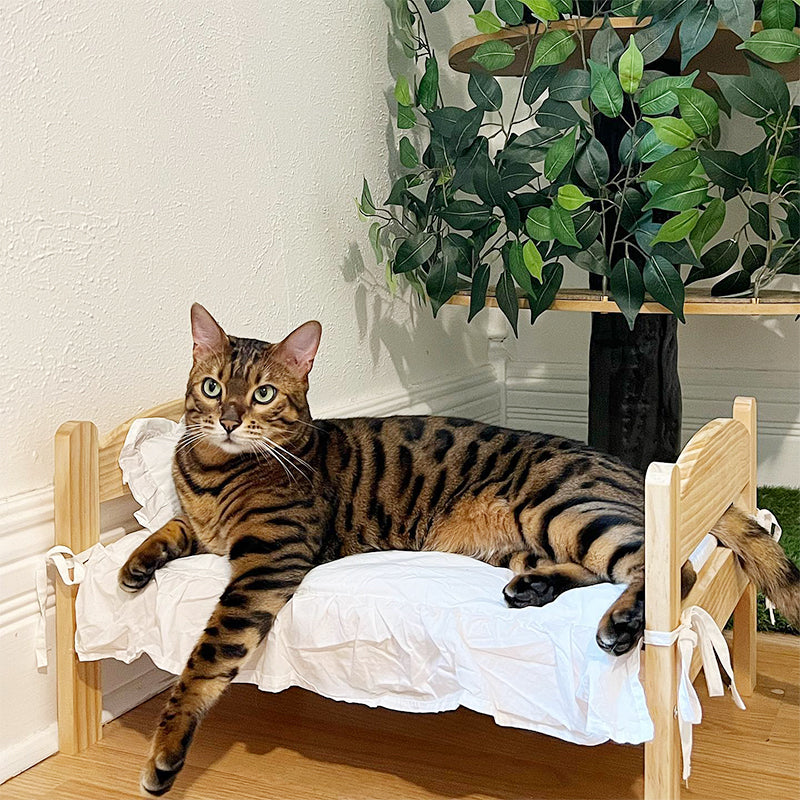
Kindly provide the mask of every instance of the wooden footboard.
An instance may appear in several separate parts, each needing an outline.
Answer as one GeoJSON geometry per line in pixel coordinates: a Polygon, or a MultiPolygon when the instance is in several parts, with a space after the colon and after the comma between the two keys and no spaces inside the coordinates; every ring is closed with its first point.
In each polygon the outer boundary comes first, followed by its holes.
{"type": "MultiPolygon", "coordinates": [[[[736,398],[731,419],[716,419],[706,425],[689,441],[675,464],[652,463],[647,471],[645,492],[646,534],[646,629],[669,632],[678,626],[682,609],[694,605],[705,608],[721,628],[734,613],[734,671],[739,690],[744,696],[752,693],[755,677],[755,591],[730,550],[719,546],[699,573],[696,585],[682,602],[680,596],[680,568],[699,542],[732,504],[749,513],[755,513],[756,485],[756,401],[752,398],[736,398]]],[[[645,800],[677,800],[680,796],[681,752],[676,712],[678,677],[677,644],[669,647],[645,647],[645,689],[655,730],[654,739],[645,745],[645,800]]],[[[700,657],[697,651],[692,664],[692,678],[700,670],[700,657]]]]}

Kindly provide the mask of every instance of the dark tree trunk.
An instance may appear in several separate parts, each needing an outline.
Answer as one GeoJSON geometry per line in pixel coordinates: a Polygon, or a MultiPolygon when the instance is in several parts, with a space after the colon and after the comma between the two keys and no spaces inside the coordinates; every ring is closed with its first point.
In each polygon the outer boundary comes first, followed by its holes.
{"type": "Polygon", "coordinates": [[[592,321],[589,381],[589,445],[615,455],[631,466],[644,471],[651,461],[675,461],[680,449],[681,417],[681,390],[677,367],[677,320],[671,315],[639,315],[632,332],[621,315],[594,313],[592,321]]]}
{"type": "MultiPolygon", "coordinates": [[[[632,332],[622,315],[593,313],[590,352],[588,441],[590,445],[621,458],[627,464],[643,471],[653,460],[674,462],[679,454],[682,404],[677,364],[677,320],[671,315],[639,315],[632,332]]],[[[612,176],[619,168],[618,147],[628,127],[622,120],[598,116],[595,123],[597,136],[609,153],[612,176]]],[[[649,67],[678,75],[678,64],[661,59],[649,67]]],[[[590,287],[599,289],[603,283],[599,276],[590,275],[590,287]]],[[[616,220],[611,211],[607,215],[606,228],[612,230],[616,220]]],[[[622,114],[632,118],[631,102],[627,100],[622,114]]],[[[623,253],[609,253],[609,263],[613,266],[623,253]]],[[[643,267],[643,262],[638,254],[630,254],[643,267]]]]}

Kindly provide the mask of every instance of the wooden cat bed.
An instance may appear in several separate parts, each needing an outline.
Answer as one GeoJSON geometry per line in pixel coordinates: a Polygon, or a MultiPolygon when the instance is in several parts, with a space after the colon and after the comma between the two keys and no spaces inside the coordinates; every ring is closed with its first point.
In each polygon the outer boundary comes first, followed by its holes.
{"type": "MultiPolygon", "coordinates": [[[[756,593],[731,551],[719,546],[699,572],[696,584],[684,601],[680,597],[680,570],[687,557],[732,503],[750,514],[756,511],[756,401],[752,398],[736,398],[731,418],[713,420],[696,433],[684,448],[675,464],[653,463],[648,470],[645,485],[646,573],[646,628],[653,631],[673,631],[678,625],[683,608],[701,605],[721,627],[734,615],[733,661],[736,681],[741,695],[752,695],[756,672],[755,655],[756,593]]],[[[66,422],[55,436],[55,542],[79,553],[99,541],[101,508],[130,496],[117,462],[129,425],[129,420],[100,441],[93,422],[66,422]]],[[[56,581],[56,607],[59,750],[68,754],[79,753],[101,737],[102,692],[99,662],[78,662],[75,652],[75,595],[78,588],[56,581]]],[[[645,800],[678,800],[680,796],[681,754],[678,724],[675,714],[679,676],[677,645],[645,648],[643,656],[643,682],[655,730],[654,740],[645,743],[645,800]]],[[[162,405],[138,416],[179,419],[183,412],[183,400],[162,405]]],[[[701,666],[699,650],[695,652],[690,675],[695,678],[701,666]]]]}

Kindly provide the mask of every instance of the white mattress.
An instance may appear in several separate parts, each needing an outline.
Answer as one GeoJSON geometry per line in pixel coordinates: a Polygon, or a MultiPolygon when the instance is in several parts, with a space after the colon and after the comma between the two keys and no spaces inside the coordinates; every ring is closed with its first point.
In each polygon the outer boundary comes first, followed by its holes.
{"type": "MultiPolygon", "coordinates": [[[[598,620],[624,587],[605,584],[571,590],[543,608],[508,609],[500,592],[513,573],[463,556],[440,553],[380,552],[350,557],[313,569],[278,616],[266,642],[254,652],[236,679],[273,692],[297,685],[333,699],[410,712],[437,712],[463,706],[492,716],[498,724],[541,732],[583,745],[609,741],[639,743],[652,738],[653,730],[639,678],[639,649],[618,658],[602,652],[594,641],[598,620]]],[[[171,562],[137,595],[126,594],[117,587],[117,571],[148,531],[129,534],[108,547],[95,546],[78,592],[76,650],[82,660],[113,658],[129,662],[146,652],[158,667],[179,674],[229,578],[228,560],[214,555],[199,555],[171,562]]]]}

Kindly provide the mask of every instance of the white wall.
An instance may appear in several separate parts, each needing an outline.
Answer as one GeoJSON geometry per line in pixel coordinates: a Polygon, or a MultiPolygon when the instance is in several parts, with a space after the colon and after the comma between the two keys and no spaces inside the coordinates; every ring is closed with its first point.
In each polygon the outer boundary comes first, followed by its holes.
{"type": "Polygon", "coordinates": [[[47,3],[0,3],[0,411],[3,453],[0,487],[0,673],[4,700],[0,705],[0,762],[6,775],[55,750],[54,669],[36,671],[33,648],[37,609],[32,577],[41,553],[52,543],[52,437],[61,421],[92,418],[102,433],[139,411],[182,394],[190,361],[189,305],[202,301],[231,333],[275,340],[309,317],[321,319],[326,333],[312,377],[312,405],[320,414],[414,410],[454,411],[498,421],[498,401],[481,324],[464,329],[461,309],[444,309],[438,320],[386,292],[353,201],[366,173],[377,201],[388,193],[387,152],[395,146],[389,113],[394,77],[387,61],[388,8],[381,2],[347,3],[322,0],[289,3],[55,0],[47,3]]]}

